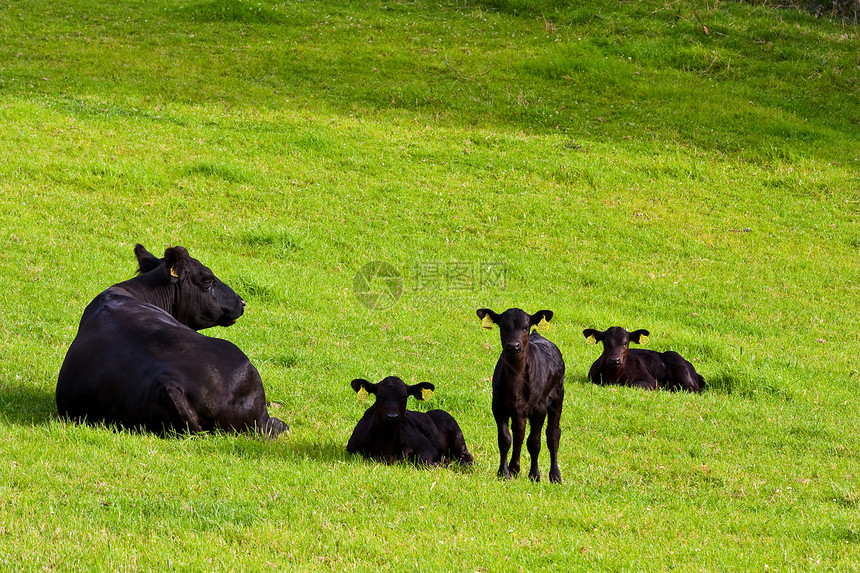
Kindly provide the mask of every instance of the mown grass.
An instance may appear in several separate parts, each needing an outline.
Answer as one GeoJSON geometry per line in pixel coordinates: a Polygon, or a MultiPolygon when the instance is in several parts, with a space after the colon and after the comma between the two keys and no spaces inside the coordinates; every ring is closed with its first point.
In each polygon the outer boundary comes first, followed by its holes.
{"type": "Polygon", "coordinates": [[[0,9],[0,301],[0,563],[9,570],[449,570],[858,570],[858,319],[853,309],[858,295],[858,39],[855,27],[802,14],[734,3],[700,3],[396,2],[372,7],[343,2],[10,2],[0,9]],[[100,290],[133,274],[136,241],[155,251],[182,243],[250,303],[238,325],[206,333],[235,341],[259,367],[275,414],[291,424],[290,434],[273,442],[231,435],[167,438],[68,424],[57,418],[53,398],[56,375],[84,307],[100,290]],[[561,347],[568,369],[561,456],[564,485],[496,480],[497,455],[488,384],[499,349],[498,333],[482,331],[474,311],[484,306],[555,310],[549,337],[561,347]],[[438,385],[430,406],[455,414],[477,459],[474,470],[383,467],[346,456],[344,444],[364,408],[348,386],[353,377],[379,379],[390,374],[438,385]],[[677,350],[693,361],[711,388],[697,397],[592,387],[584,377],[598,350],[585,344],[581,329],[616,325],[651,330],[649,348],[677,350]],[[370,261],[387,261],[403,275],[403,294],[388,309],[368,309],[355,297],[354,276],[370,261]]]}

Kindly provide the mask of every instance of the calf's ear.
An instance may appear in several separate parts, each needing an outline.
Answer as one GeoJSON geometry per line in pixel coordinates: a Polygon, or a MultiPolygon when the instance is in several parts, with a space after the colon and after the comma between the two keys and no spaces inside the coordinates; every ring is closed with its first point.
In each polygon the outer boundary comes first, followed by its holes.
{"type": "Polygon", "coordinates": [[[356,393],[358,398],[363,399],[367,397],[369,393],[376,394],[377,384],[374,384],[365,379],[355,379],[351,381],[351,386],[356,393]]]}
{"type": "Polygon", "coordinates": [[[535,326],[538,331],[542,332],[549,329],[549,321],[553,318],[554,314],[551,310],[541,310],[530,316],[530,325],[535,326]]]}
{"type": "Polygon", "coordinates": [[[629,335],[630,340],[638,344],[644,345],[648,342],[650,334],[648,330],[640,329],[633,332],[629,335]]]}
{"type": "Polygon", "coordinates": [[[408,387],[408,394],[419,400],[425,401],[431,398],[436,387],[432,383],[426,382],[422,382],[408,387]]]}
{"type": "Polygon", "coordinates": [[[490,330],[494,326],[492,325],[497,323],[499,315],[491,310],[489,309],[483,308],[477,310],[477,314],[478,318],[482,320],[481,324],[482,328],[490,330]]]}
{"type": "Polygon", "coordinates": [[[596,329],[590,328],[583,330],[583,334],[588,344],[595,344],[599,341],[602,341],[604,333],[596,330],[596,329]]]}

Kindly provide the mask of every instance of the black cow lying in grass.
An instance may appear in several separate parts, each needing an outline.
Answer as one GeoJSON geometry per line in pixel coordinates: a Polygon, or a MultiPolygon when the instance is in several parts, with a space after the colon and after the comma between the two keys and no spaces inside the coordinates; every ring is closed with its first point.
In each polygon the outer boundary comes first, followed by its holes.
{"type": "Polygon", "coordinates": [[[425,382],[407,386],[399,377],[389,376],[376,385],[364,379],[355,379],[350,384],[357,393],[365,392],[376,395],[376,402],[367,409],[355,428],[347,444],[347,452],[354,454],[360,454],[367,458],[392,463],[404,459],[420,464],[436,465],[456,460],[465,465],[473,463],[473,456],[468,452],[463,434],[455,419],[448,413],[442,410],[431,410],[426,413],[406,410],[408,396],[421,400],[429,398],[435,388],[433,384],[425,382]]]}
{"type": "Polygon", "coordinates": [[[68,351],[58,377],[56,400],[60,415],[76,420],[145,429],[153,432],[230,430],[259,432],[273,436],[288,428],[283,422],[268,415],[262,381],[258,372],[243,352],[230,342],[201,335],[195,331],[217,325],[230,326],[243,314],[245,303],[232,289],[217,279],[210,269],[191,257],[184,247],[168,248],[161,260],[138,244],[134,249],[139,263],[139,275],[110,287],[95,298],[85,309],[77,334],[68,351]]]}
{"type": "Polygon", "coordinates": [[[558,461],[558,450],[561,432],[560,424],[564,395],[564,382],[565,364],[557,346],[536,332],[530,333],[531,328],[552,319],[552,311],[543,310],[531,316],[519,308],[510,308],[500,315],[489,309],[477,309],[477,316],[482,319],[482,326],[489,329],[495,324],[499,326],[502,346],[502,351],[495,368],[492,381],[492,410],[497,426],[500,461],[498,477],[508,478],[519,473],[521,450],[525,434],[525,424],[528,419],[530,428],[527,445],[531,461],[529,476],[534,481],[540,481],[538,461],[541,445],[541,431],[546,420],[546,438],[551,460],[549,478],[551,482],[562,482],[558,461]],[[509,464],[507,454],[512,444],[513,448],[509,464]],[[513,430],[513,438],[509,429],[509,419],[513,430]]]}
{"type": "Polygon", "coordinates": [[[647,342],[648,330],[637,330],[631,333],[620,327],[612,327],[603,332],[591,328],[583,330],[583,334],[590,343],[603,342],[603,352],[590,368],[588,376],[593,383],[604,385],[625,385],[651,390],[662,388],[699,392],[705,387],[704,378],[696,372],[693,365],[674,351],[660,352],[649,350],[628,348],[631,341],[638,344],[647,342]]]}

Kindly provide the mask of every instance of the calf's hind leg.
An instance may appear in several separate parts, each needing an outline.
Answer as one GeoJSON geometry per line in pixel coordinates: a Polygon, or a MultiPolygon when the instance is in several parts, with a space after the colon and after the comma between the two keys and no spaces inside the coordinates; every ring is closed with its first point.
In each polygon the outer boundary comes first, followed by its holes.
{"type": "Polygon", "coordinates": [[[498,443],[500,462],[498,473],[499,478],[509,479],[511,476],[511,472],[507,462],[507,455],[510,449],[512,441],[511,435],[508,426],[508,422],[506,418],[497,417],[496,418],[497,425],[498,443]]]}
{"type": "Polygon", "coordinates": [[[550,482],[557,483],[561,483],[562,481],[560,470],[558,464],[558,451],[561,433],[560,424],[562,405],[562,400],[559,400],[548,408],[548,417],[546,433],[547,444],[551,460],[551,466],[549,476],[550,482]]]}

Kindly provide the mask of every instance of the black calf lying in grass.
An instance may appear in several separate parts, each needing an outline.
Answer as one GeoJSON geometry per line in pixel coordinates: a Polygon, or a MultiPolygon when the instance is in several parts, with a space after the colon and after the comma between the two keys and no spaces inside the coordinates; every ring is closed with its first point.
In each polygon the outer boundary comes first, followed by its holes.
{"type": "Polygon", "coordinates": [[[473,456],[468,452],[463,434],[455,419],[443,410],[431,410],[426,413],[406,410],[407,398],[413,396],[419,400],[428,400],[435,388],[433,384],[425,382],[407,386],[400,378],[389,376],[376,385],[364,379],[354,379],[351,384],[356,393],[366,392],[376,395],[376,402],[368,408],[358,423],[347,445],[347,452],[390,463],[405,459],[421,464],[435,465],[456,460],[465,465],[473,463],[473,456]]]}
{"type": "Polygon", "coordinates": [[[620,327],[612,327],[603,332],[593,329],[584,329],[583,334],[592,345],[602,341],[604,347],[603,354],[592,364],[588,376],[593,383],[604,385],[625,385],[651,390],[662,388],[700,392],[705,386],[704,379],[695,370],[692,364],[673,351],[662,352],[640,349],[627,349],[631,341],[638,344],[646,342],[649,332],[643,329],[630,333],[620,327]]]}
{"type": "Polygon", "coordinates": [[[502,352],[493,373],[492,411],[497,425],[500,458],[499,477],[508,478],[519,473],[521,449],[525,434],[525,424],[528,419],[530,427],[527,445],[531,460],[529,476],[534,481],[540,481],[538,461],[541,444],[541,429],[547,420],[546,438],[551,460],[549,478],[551,482],[562,482],[557,459],[561,431],[560,424],[564,394],[564,378],[565,364],[557,346],[536,332],[530,333],[531,328],[552,319],[552,311],[543,310],[531,316],[517,307],[498,314],[488,309],[477,309],[477,314],[485,328],[491,329],[493,324],[499,325],[502,347],[502,352]],[[509,464],[506,456],[512,444],[513,448],[509,464]],[[513,430],[513,439],[509,428],[509,419],[513,430]]]}

